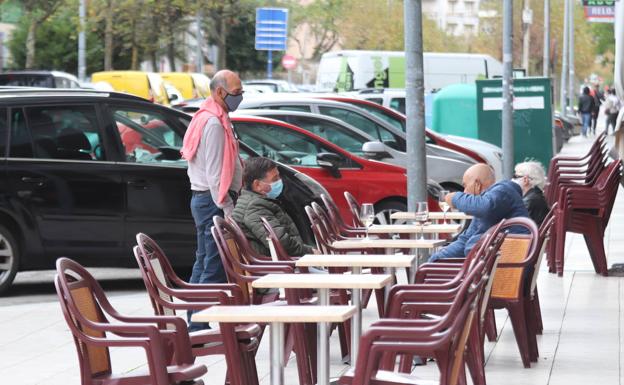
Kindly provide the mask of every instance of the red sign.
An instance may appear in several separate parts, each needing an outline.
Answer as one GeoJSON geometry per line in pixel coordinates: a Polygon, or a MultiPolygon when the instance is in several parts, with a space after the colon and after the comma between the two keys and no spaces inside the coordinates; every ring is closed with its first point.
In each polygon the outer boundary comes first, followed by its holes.
{"type": "Polygon", "coordinates": [[[284,68],[288,70],[290,70],[296,67],[297,65],[297,60],[291,55],[285,54],[282,58],[281,63],[284,68]]]}

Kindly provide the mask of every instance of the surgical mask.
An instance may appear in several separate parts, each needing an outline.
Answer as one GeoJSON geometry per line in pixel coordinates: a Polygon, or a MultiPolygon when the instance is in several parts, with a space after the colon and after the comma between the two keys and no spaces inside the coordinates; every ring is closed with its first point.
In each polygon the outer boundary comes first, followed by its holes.
{"type": "Polygon", "coordinates": [[[269,184],[271,188],[266,194],[266,196],[271,199],[275,199],[282,193],[283,189],[283,182],[280,178],[279,180],[269,184]]]}
{"type": "Polygon", "coordinates": [[[241,92],[242,93],[236,95],[230,94],[226,91],[226,95],[224,99],[223,100],[227,107],[229,112],[232,112],[236,110],[239,106],[243,99],[243,93],[241,92]]]}

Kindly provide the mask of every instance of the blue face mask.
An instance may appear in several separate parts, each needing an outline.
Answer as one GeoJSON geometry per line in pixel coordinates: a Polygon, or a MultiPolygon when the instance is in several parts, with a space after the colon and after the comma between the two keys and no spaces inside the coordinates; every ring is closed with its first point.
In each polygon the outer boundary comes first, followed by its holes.
{"type": "Polygon", "coordinates": [[[280,180],[274,182],[270,184],[271,188],[266,194],[267,197],[271,199],[275,199],[282,193],[283,189],[283,182],[280,178],[280,180]]]}

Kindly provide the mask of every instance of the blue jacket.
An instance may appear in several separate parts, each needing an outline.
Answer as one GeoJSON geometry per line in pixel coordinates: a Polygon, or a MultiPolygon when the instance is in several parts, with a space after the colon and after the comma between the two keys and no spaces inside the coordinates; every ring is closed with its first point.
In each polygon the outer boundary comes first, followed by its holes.
{"type": "MultiPolygon", "coordinates": [[[[459,210],[473,216],[470,226],[458,236],[457,240],[431,256],[430,261],[446,258],[464,258],[480,238],[483,233],[503,219],[508,219],[514,217],[528,217],[528,212],[523,202],[522,191],[518,184],[509,180],[504,180],[493,185],[479,195],[475,195],[464,193],[456,193],[452,200],[453,206],[459,210]]],[[[517,229],[511,228],[510,233],[525,233],[524,229],[517,229]]]]}

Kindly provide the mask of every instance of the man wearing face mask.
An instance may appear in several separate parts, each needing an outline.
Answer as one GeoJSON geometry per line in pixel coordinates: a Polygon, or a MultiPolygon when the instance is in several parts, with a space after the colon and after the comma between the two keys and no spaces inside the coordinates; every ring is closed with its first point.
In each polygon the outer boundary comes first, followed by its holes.
{"type": "MultiPolygon", "coordinates": [[[[240,78],[233,71],[223,70],[216,73],[210,83],[211,96],[204,101],[193,118],[185,134],[181,151],[182,157],[188,161],[188,172],[192,193],[190,206],[197,232],[197,250],[190,283],[223,283],[227,280],[211,230],[214,215],[221,216],[231,214],[237,197],[242,185],[243,166],[239,154],[239,147],[228,114],[236,110],[242,100],[243,91],[240,78]]],[[[202,325],[191,323],[190,330],[202,329],[202,325]]],[[[190,321],[190,311],[188,315],[190,321]]]]}
{"type": "MultiPolygon", "coordinates": [[[[502,220],[517,217],[528,217],[528,213],[522,198],[522,191],[519,185],[509,180],[505,180],[495,183],[495,174],[489,165],[481,163],[470,167],[465,173],[463,177],[464,192],[449,193],[445,198],[446,202],[453,208],[474,216],[468,228],[458,236],[455,241],[431,256],[430,261],[434,261],[446,258],[464,258],[480,238],[489,228],[502,220]]],[[[526,230],[511,228],[510,232],[524,233],[526,230]]]]}
{"type": "Polygon", "coordinates": [[[295,256],[316,252],[313,247],[304,243],[295,224],[288,214],[283,210],[277,198],[282,194],[283,186],[278,169],[274,162],[269,159],[257,156],[246,161],[243,179],[243,189],[234,209],[232,216],[245,234],[252,248],[262,255],[270,255],[267,237],[268,235],[261,221],[262,216],[270,223],[279,238],[280,242],[288,254],[295,256]]]}

